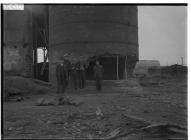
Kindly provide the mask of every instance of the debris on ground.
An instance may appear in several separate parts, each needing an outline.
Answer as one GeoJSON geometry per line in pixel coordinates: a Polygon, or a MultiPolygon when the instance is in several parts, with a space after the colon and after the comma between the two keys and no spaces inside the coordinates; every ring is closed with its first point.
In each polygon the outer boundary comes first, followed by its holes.
{"type": "Polygon", "coordinates": [[[106,136],[101,138],[102,139],[107,140],[115,138],[120,132],[120,128],[117,128],[111,132],[106,136]]]}
{"type": "Polygon", "coordinates": [[[78,106],[84,103],[82,102],[84,101],[77,99],[75,99],[71,97],[67,96],[63,97],[49,98],[44,99],[46,98],[41,98],[37,100],[36,104],[37,106],[41,106],[56,105],[69,105],[78,106]]]}
{"type": "Polygon", "coordinates": [[[148,126],[141,128],[141,130],[153,132],[156,131],[165,131],[167,134],[167,132],[171,133],[175,133],[183,135],[187,135],[187,128],[181,126],[169,124],[167,123],[161,123],[157,124],[152,124],[148,126]]]}
{"type": "Polygon", "coordinates": [[[4,92],[3,96],[4,100],[6,100],[12,95],[18,94],[21,95],[26,95],[33,94],[31,95],[38,94],[43,94],[48,93],[48,92],[50,88],[50,84],[45,84],[45,82],[39,82],[39,80],[31,79],[32,78],[27,78],[19,76],[7,76],[3,78],[4,82],[4,92]]]}
{"type": "Polygon", "coordinates": [[[134,139],[132,140],[139,139],[146,139],[150,140],[157,139],[187,139],[187,129],[176,125],[162,124],[151,124],[151,125],[135,130],[118,139],[119,140],[134,139]],[[174,132],[174,129],[179,129],[178,131],[176,130],[174,132]]]}
{"type": "Polygon", "coordinates": [[[10,87],[9,90],[9,95],[12,96],[20,95],[22,91],[19,89],[14,87],[10,87]]]}
{"type": "Polygon", "coordinates": [[[96,138],[91,134],[87,134],[87,138],[88,140],[92,140],[96,138]]]}
{"type": "Polygon", "coordinates": [[[41,98],[37,100],[36,105],[40,106],[41,104],[42,106],[45,100],[44,98],[41,98]]]}
{"type": "Polygon", "coordinates": [[[24,101],[25,99],[22,97],[18,97],[16,100],[16,102],[24,101]]]}
{"type": "Polygon", "coordinates": [[[51,86],[51,83],[40,80],[36,79],[30,78],[30,80],[39,85],[50,86],[51,86]]]}
{"type": "Polygon", "coordinates": [[[66,97],[61,97],[61,99],[59,103],[59,105],[71,105],[78,106],[84,103],[83,102],[83,101],[79,99],[70,97],[71,96],[64,96],[66,97]]]}
{"type": "MultiPolygon", "coordinates": [[[[64,131],[67,134],[74,139],[86,139],[90,140],[94,139],[111,140],[115,139],[118,140],[126,140],[131,139],[129,140],[144,139],[150,140],[157,139],[168,139],[182,138],[186,139],[187,137],[187,129],[181,126],[169,124],[157,124],[148,122],[144,119],[133,116],[129,116],[128,114],[120,114],[116,112],[113,115],[105,113],[104,118],[102,119],[97,119],[97,115],[95,113],[91,112],[82,112],[78,111],[80,112],[66,112],[66,114],[61,116],[57,116],[57,118],[51,119],[47,119],[43,117],[43,118],[47,120],[45,122],[46,126],[53,128],[55,133],[60,131],[60,133],[64,131]],[[118,121],[115,121],[116,117],[118,121]]],[[[16,131],[23,131],[23,127],[18,127],[17,126],[16,131]]],[[[41,98],[40,100],[39,98],[39,103],[44,102],[45,98],[41,98]]],[[[13,129],[14,128],[10,128],[7,130],[12,131],[13,129]]],[[[55,137],[51,134],[51,138],[55,137]]]]}
{"type": "Polygon", "coordinates": [[[19,131],[23,129],[23,127],[20,127],[16,128],[17,131],[19,131]]]}
{"type": "Polygon", "coordinates": [[[124,91],[120,93],[118,92],[114,92],[110,85],[104,89],[104,92],[98,96],[94,95],[94,89],[90,86],[85,89],[77,90],[75,95],[67,91],[67,96],[57,98],[55,94],[34,96],[29,96],[31,100],[27,100],[26,96],[19,95],[19,97],[23,97],[25,100],[21,102],[4,102],[5,117],[4,118],[4,127],[3,129],[5,138],[30,139],[34,138],[38,139],[99,139],[134,140],[143,139],[147,140],[160,139],[162,140],[167,139],[187,139],[187,129],[181,126],[187,126],[186,118],[187,118],[186,109],[187,104],[186,100],[187,90],[186,80],[182,79],[182,83],[179,79],[174,80],[168,78],[165,82],[164,88],[160,88],[159,86],[150,86],[146,87],[140,86],[128,86],[125,90],[128,81],[108,81],[118,87],[117,90],[124,91]],[[85,104],[77,108],[72,106],[74,105],[78,106],[80,101],[85,104]],[[31,102],[41,106],[41,107],[31,105],[31,102]],[[169,122],[166,124],[159,124],[163,122],[169,122]],[[60,106],[53,107],[55,104],[60,106]],[[80,94],[82,92],[89,94],[80,94]],[[22,129],[18,127],[24,127],[22,129]]]}
{"type": "Polygon", "coordinates": [[[103,115],[103,114],[100,108],[98,107],[97,106],[96,114],[97,118],[101,118],[103,115]]]}
{"type": "Polygon", "coordinates": [[[12,131],[13,129],[13,127],[8,128],[9,131],[12,131]]]}
{"type": "Polygon", "coordinates": [[[151,124],[142,119],[134,117],[133,118],[129,117],[126,121],[123,121],[125,125],[121,125],[121,126],[113,130],[108,134],[105,136],[101,137],[101,139],[107,140],[114,139],[121,140],[134,139],[138,139],[142,138],[151,140],[154,139],[162,139],[166,138],[175,139],[179,138],[182,139],[182,138],[186,139],[187,137],[187,128],[181,126],[169,124],[168,123],[156,124],[151,124]],[[137,125],[137,123],[141,124],[143,125],[137,125]],[[130,121],[131,123],[128,122],[130,121]],[[144,122],[141,122],[142,121],[144,122]],[[145,125],[147,126],[144,126],[145,125]],[[129,129],[130,128],[132,129],[129,129]]]}

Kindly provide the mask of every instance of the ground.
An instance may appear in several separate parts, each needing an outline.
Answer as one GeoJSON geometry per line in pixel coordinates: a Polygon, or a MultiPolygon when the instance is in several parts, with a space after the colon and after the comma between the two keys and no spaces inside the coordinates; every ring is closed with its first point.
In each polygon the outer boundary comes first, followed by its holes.
{"type": "MultiPolygon", "coordinates": [[[[73,99],[83,101],[83,103],[77,106],[69,105],[60,105],[36,106],[37,99],[42,98],[49,99],[57,97],[54,88],[48,94],[30,95],[23,96],[25,100],[18,102],[14,100],[8,101],[3,103],[3,126],[4,138],[34,138],[32,139],[41,138],[72,139],[76,138],[77,139],[81,138],[86,139],[94,139],[98,138],[107,139],[113,138],[118,139],[151,139],[155,138],[160,139],[173,139],[173,137],[186,139],[186,136],[178,135],[174,133],[165,134],[157,130],[156,132],[147,131],[147,126],[154,124],[161,124],[166,123],[187,128],[187,77],[175,77],[171,78],[164,78],[162,84],[154,85],[141,86],[136,79],[131,78],[126,81],[103,81],[103,90],[100,92],[95,91],[94,82],[92,81],[87,82],[87,87],[84,89],[74,90],[68,89],[66,93],[73,99]]],[[[152,127],[154,131],[154,127],[152,127]]]]}

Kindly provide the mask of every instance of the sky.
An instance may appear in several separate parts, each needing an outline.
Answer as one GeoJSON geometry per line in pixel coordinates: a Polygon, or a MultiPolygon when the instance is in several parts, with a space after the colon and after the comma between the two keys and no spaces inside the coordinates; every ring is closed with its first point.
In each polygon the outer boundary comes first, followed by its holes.
{"type": "Polygon", "coordinates": [[[159,60],[161,65],[164,65],[181,64],[181,57],[183,57],[183,62],[186,66],[187,64],[187,7],[185,6],[138,6],[138,20],[139,48],[139,59],[142,60],[159,60]]]}

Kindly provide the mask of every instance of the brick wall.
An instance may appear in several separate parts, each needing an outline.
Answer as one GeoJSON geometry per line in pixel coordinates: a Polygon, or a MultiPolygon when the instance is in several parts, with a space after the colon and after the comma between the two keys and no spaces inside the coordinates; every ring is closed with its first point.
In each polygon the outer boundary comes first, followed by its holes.
{"type": "Polygon", "coordinates": [[[3,22],[4,20],[3,27],[3,56],[3,69],[6,74],[16,75],[20,75],[28,77],[32,77],[33,75],[33,54],[32,50],[33,46],[32,41],[32,16],[30,12],[26,10],[20,11],[12,11],[8,10],[10,11],[3,11],[3,22]]]}

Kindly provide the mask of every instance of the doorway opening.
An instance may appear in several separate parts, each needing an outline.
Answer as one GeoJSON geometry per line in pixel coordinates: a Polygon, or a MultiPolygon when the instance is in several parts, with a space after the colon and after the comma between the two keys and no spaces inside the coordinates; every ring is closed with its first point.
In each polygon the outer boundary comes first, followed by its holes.
{"type": "Polygon", "coordinates": [[[48,21],[49,21],[48,16],[49,18],[48,7],[46,6],[43,5],[39,6],[34,6],[32,7],[33,11],[40,11],[32,14],[33,30],[33,66],[34,78],[37,79],[48,82],[49,80],[49,71],[48,52],[48,42],[49,31],[48,26],[49,28],[48,21]]]}
{"type": "Polygon", "coordinates": [[[103,80],[120,80],[125,79],[125,56],[99,56],[101,57],[96,57],[90,58],[89,65],[86,72],[86,79],[89,80],[94,80],[94,76],[93,67],[95,66],[96,62],[97,59],[103,67],[104,69],[103,80]]]}
{"type": "Polygon", "coordinates": [[[48,82],[49,80],[49,66],[48,57],[46,60],[47,50],[45,47],[41,47],[37,49],[37,56],[38,54],[37,58],[38,57],[37,61],[38,75],[38,79],[44,81],[48,82]]]}
{"type": "Polygon", "coordinates": [[[40,47],[36,49],[36,53],[34,49],[33,51],[33,57],[34,73],[34,78],[44,81],[48,82],[49,80],[49,62],[48,58],[46,58],[48,50],[47,52],[47,49],[44,47],[40,47]],[[36,59],[36,63],[35,61],[36,59]]]}

